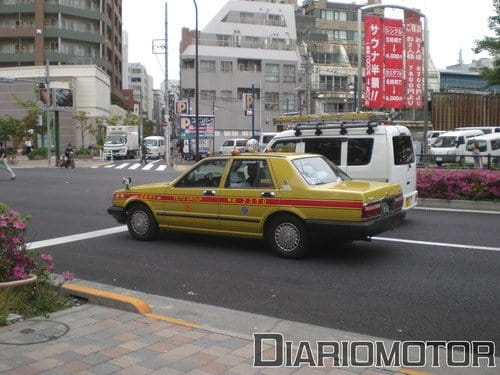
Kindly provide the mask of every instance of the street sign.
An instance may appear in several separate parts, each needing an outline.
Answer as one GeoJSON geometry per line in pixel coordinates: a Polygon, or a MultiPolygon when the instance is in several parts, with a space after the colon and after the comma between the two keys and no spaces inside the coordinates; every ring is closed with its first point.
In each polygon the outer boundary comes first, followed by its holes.
{"type": "Polygon", "coordinates": [[[187,114],[188,110],[188,105],[187,101],[176,101],[175,104],[176,114],[187,114]]]}
{"type": "Polygon", "coordinates": [[[253,110],[246,110],[244,111],[245,115],[246,116],[252,116],[253,114],[253,110]]]}
{"type": "MultiPolygon", "coordinates": [[[[200,138],[214,138],[215,132],[215,115],[200,115],[199,118],[198,134],[200,138]]],[[[185,139],[190,139],[196,137],[196,128],[197,128],[195,115],[181,115],[180,126],[180,138],[185,139]]]]}

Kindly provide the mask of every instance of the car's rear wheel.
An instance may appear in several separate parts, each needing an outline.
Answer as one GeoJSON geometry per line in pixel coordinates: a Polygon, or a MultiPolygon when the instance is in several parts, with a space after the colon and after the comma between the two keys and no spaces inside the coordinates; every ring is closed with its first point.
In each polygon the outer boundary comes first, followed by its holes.
{"type": "Polygon", "coordinates": [[[309,237],[304,223],[298,218],[292,215],[284,214],[272,218],[266,227],[266,238],[275,253],[280,256],[290,258],[300,258],[305,256],[309,247],[309,237]]]}
{"type": "Polygon", "coordinates": [[[150,210],[146,205],[142,204],[134,204],[131,208],[127,210],[127,224],[129,232],[135,239],[142,240],[146,241],[154,239],[157,234],[159,230],[159,227],[154,216],[150,210]]]}

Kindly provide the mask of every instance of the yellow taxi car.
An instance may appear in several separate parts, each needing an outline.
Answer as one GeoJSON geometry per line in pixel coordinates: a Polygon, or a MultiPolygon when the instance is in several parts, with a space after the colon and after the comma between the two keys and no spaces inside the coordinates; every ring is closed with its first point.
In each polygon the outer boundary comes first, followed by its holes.
{"type": "Polygon", "coordinates": [[[397,184],[353,180],[323,156],[307,154],[266,153],[212,157],[204,159],[174,181],[131,187],[115,191],[113,195],[113,206],[107,210],[118,222],[127,224],[130,235],[139,240],[150,240],[162,229],[257,238],[265,238],[276,253],[282,256],[298,258],[306,254],[310,241],[318,235],[325,235],[333,240],[362,240],[395,227],[402,221],[404,215],[401,210],[403,199],[401,187],[397,184]]]}

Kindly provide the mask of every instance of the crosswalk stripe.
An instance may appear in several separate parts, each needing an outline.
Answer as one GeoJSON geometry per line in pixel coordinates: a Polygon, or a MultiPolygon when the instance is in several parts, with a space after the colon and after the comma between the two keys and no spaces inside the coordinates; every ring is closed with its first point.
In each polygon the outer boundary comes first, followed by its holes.
{"type": "Polygon", "coordinates": [[[90,168],[95,169],[101,167],[98,165],[93,165],[95,166],[90,166],[90,168]]]}
{"type": "Polygon", "coordinates": [[[136,163],[134,164],[127,169],[131,170],[134,170],[141,166],[141,165],[140,163],[136,163]]]}
{"type": "Polygon", "coordinates": [[[161,161],[162,160],[164,159],[159,158],[161,159],[154,160],[156,161],[151,162],[151,164],[155,164],[161,161]]]}
{"type": "Polygon", "coordinates": [[[154,164],[153,163],[149,163],[151,164],[147,164],[144,168],[141,169],[144,170],[149,170],[153,168],[154,166],[154,164]]]}
{"type": "Polygon", "coordinates": [[[123,169],[131,163],[124,163],[116,167],[116,169],[123,169]]]}
{"type": "Polygon", "coordinates": [[[165,170],[167,166],[165,165],[161,165],[155,170],[158,171],[163,171],[165,170]]]}
{"type": "Polygon", "coordinates": [[[103,168],[112,168],[116,166],[113,164],[109,165],[108,165],[103,168]]]}

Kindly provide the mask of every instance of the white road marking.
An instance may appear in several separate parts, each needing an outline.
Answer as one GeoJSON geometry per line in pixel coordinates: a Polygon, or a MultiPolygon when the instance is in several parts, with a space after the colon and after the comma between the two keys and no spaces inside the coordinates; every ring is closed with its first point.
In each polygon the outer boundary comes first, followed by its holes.
{"type": "Polygon", "coordinates": [[[131,163],[124,163],[116,167],[116,169],[123,169],[131,163]]]}
{"type": "Polygon", "coordinates": [[[52,246],[89,239],[95,238],[108,235],[113,234],[124,232],[128,230],[127,225],[121,225],[123,226],[114,227],[106,229],[100,230],[77,234],[60,237],[41,241],[33,242],[27,244],[28,248],[31,250],[52,246]]]}
{"type": "Polygon", "coordinates": [[[140,167],[141,165],[140,163],[136,163],[134,164],[127,169],[131,170],[134,170],[140,167]]]}
{"type": "Polygon", "coordinates": [[[373,240],[402,243],[414,244],[432,246],[444,247],[461,248],[479,250],[496,251],[500,251],[500,248],[494,247],[479,246],[473,245],[456,244],[450,243],[434,242],[422,241],[402,239],[397,238],[377,237],[372,237],[372,241],[373,240]]]}
{"type": "Polygon", "coordinates": [[[444,208],[424,207],[416,207],[413,209],[419,210],[438,211],[453,212],[474,213],[485,214],[500,215],[500,211],[475,210],[471,209],[460,209],[444,208]]]}
{"type": "Polygon", "coordinates": [[[154,164],[159,162],[164,159],[161,158],[156,160],[152,162],[150,163],[153,164],[154,164]]]}
{"type": "Polygon", "coordinates": [[[165,165],[161,165],[155,170],[158,171],[163,171],[165,170],[167,166],[165,165]]]}
{"type": "MultiPolygon", "coordinates": [[[[95,238],[127,231],[128,229],[126,225],[114,227],[100,230],[77,234],[45,240],[29,243],[27,245],[29,249],[33,250],[46,247],[95,238]]],[[[476,250],[495,251],[500,252],[500,248],[496,247],[492,247],[471,245],[436,242],[420,241],[396,238],[380,237],[372,237],[372,240],[401,243],[405,243],[421,245],[443,247],[470,249],[476,250]]]]}
{"type": "Polygon", "coordinates": [[[141,169],[144,170],[149,170],[153,168],[154,166],[154,164],[153,163],[149,163],[151,164],[147,164],[144,168],[141,169]]]}
{"type": "Polygon", "coordinates": [[[95,166],[90,166],[91,169],[95,169],[101,167],[98,165],[93,165],[95,166]]]}
{"type": "Polygon", "coordinates": [[[104,167],[105,168],[111,168],[115,167],[115,164],[111,164],[104,167]]]}

